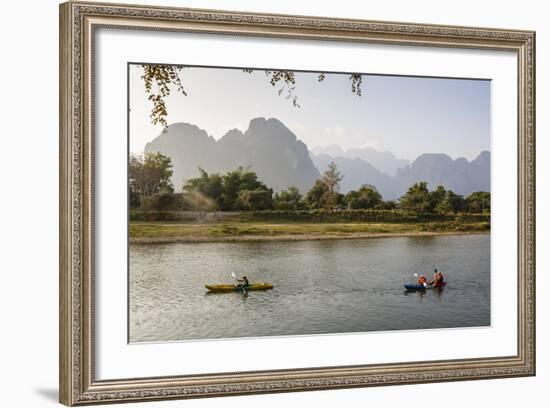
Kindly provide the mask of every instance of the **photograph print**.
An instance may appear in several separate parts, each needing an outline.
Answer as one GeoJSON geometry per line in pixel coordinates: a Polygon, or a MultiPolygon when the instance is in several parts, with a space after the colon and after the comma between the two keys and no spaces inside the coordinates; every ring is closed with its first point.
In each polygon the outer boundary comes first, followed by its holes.
{"type": "Polygon", "coordinates": [[[128,64],[128,241],[129,316],[128,339],[130,343],[334,334],[385,331],[451,329],[491,326],[491,81],[486,79],[401,76],[346,72],[320,72],[258,67],[250,68],[171,65],[138,62],[128,64]]]}

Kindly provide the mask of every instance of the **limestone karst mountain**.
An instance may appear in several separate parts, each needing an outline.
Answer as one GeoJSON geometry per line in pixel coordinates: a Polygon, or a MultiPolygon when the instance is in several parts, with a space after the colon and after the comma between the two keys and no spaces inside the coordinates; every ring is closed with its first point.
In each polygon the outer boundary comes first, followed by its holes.
{"type": "Polygon", "coordinates": [[[409,164],[404,160],[398,159],[390,152],[378,152],[372,148],[350,149],[345,151],[337,145],[314,149],[313,153],[297,136],[280,121],[274,118],[256,118],[251,120],[246,131],[231,129],[217,141],[204,130],[187,123],[174,123],[145,146],[145,152],[160,152],[170,157],[173,164],[173,183],[176,190],[180,190],[186,179],[198,176],[199,166],[209,172],[226,172],[239,166],[251,168],[265,184],[276,192],[296,185],[304,195],[333,160],[344,177],[341,183],[341,192],[345,193],[366,184],[375,186],[385,199],[398,199],[414,182],[427,181],[430,189],[442,185],[458,194],[467,195],[476,191],[490,191],[490,152],[484,150],[473,162],[460,157],[454,160],[444,153],[425,153],[409,164]]]}
{"type": "Polygon", "coordinates": [[[307,146],[297,138],[295,134],[277,119],[254,118],[250,123],[248,128],[244,133],[237,129],[230,130],[217,141],[203,130],[193,125],[185,123],[178,123],[171,125],[144,148],[146,152],[160,152],[172,158],[173,167],[173,183],[176,189],[180,189],[186,179],[197,176],[199,166],[209,172],[223,172],[234,169],[239,166],[250,167],[266,185],[277,191],[296,185],[301,191],[307,191],[320,175],[310,158],[307,146]]]}

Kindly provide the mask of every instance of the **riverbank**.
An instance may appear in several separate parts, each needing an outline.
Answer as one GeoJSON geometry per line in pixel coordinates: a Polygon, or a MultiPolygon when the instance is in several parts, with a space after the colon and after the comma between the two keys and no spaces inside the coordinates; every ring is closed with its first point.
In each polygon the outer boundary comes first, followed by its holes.
{"type": "Polygon", "coordinates": [[[129,227],[129,238],[131,243],[207,242],[264,241],[292,241],[342,239],[357,239],[391,237],[408,237],[477,234],[488,234],[491,226],[487,223],[458,223],[454,222],[436,223],[314,223],[263,223],[257,222],[211,223],[194,223],[132,222],[129,227]]]}

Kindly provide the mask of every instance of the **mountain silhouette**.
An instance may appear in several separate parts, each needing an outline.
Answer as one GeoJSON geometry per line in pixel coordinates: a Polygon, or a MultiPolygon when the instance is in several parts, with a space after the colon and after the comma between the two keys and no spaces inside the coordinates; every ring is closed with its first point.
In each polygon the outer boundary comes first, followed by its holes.
{"type": "Polygon", "coordinates": [[[199,166],[209,172],[226,172],[240,166],[253,170],[264,183],[276,192],[294,186],[306,192],[320,175],[310,158],[307,146],[302,142],[282,123],[276,119],[254,118],[244,133],[237,129],[232,129],[217,141],[197,126],[185,123],[178,123],[171,125],[145,147],[145,152],[159,152],[171,158],[173,165],[173,184],[178,191],[187,179],[198,176],[199,166]]]}
{"type": "Polygon", "coordinates": [[[376,188],[384,198],[395,198],[399,192],[394,178],[382,172],[366,161],[357,158],[353,159],[345,157],[332,157],[326,154],[322,154],[317,156],[312,155],[312,160],[321,173],[324,171],[332,161],[336,163],[338,171],[344,176],[340,184],[340,192],[345,194],[351,190],[357,190],[363,185],[368,184],[376,187],[376,188]]]}
{"type": "Polygon", "coordinates": [[[445,154],[423,154],[416,159],[411,165],[397,170],[396,178],[402,191],[412,184],[418,181],[424,181],[428,182],[428,187],[433,188],[442,185],[458,194],[467,195],[476,191],[490,191],[490,152],[486,151],[482,151],[477,158],[470,162],[464,158],[459,158],[455,160],[445,154]]]}
{"type": "Polygon", "coordinates": [[[274,118],[267,119],[260,117],[251,120],[246,131],[232,129],[217,141],[204,130],[190,123],[174,123],[145,146],[145,152],[159,152],[171,158],[173,165],[173,185],[179,191],[187,179],[199,176],[199,166],[210,173],[224,173],[240,166],[256,171],[260,180],[276,192],[295,185],[305,195],[333,160],[344,177],[340,186],[341,193],[359,189],[364,184],[375,186],[386,200],[397,199],[404,194],[411,185],[420,181],[427,181],[429,189],[434,189],[439,185],[465,196],[476,191],[490,191],[490,152],[482,151],[476,159],[471,161],[461,158],[455,160],[443,153],[425,153],[409,164],[404,160],[398,159],[390,152],[378,152],[373,148],[351,149],[345,151],[337,145],[314,149],[319,155],[309,151],[307,146],[289,129],[280,121],[274,118]]]}
{"type": "Polygon", "coordinates": [[[379,151],[371,147],[357,148],[351,148],[345,151],[339,145],[330,145],[323,147],[315,147],[311,149],[312,153],[318,156],[322,154],[333,157],[337,157],[353,159],[361,159],[372,165],[378,170],[388,175],[393,176],[396,174],[397,169],[401,168],[409,164],[409,161],[402,159],[398,159],[392,152],[386,151],[379,151]]]}

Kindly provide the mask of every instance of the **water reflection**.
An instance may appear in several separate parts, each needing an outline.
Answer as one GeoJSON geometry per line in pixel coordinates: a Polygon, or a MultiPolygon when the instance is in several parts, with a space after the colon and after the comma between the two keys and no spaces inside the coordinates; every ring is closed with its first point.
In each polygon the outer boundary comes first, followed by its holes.
{"type": "Polygon", "coordinates": [[[443,299],[444,288],[438,288],[436,289],[420,290],[412,291],[408,290],[404,290],[403,292],[405,296],[409,296],[413,295],[417,297],[420,302],[424,302],[426,296],[432,296],[436,300],[441,303],[443,299]]]}
{"type": "Polygon", "coordinates": [[[303,334],[475,326],[490,324],[490,239],[488,235],[467,236],[387,238],[377,239],[288,242],[260,242],[189,244],[162,244],[130,245],[130,341],[151,341],[303,334]],[[206,294],[205,284],[233,283],[232,272],[239,276],[245,275],[253,282],[268,282],[274,284],[274,290],[263,292],[206,294]],[[444,289],[402,294],[403,284],[412,282],[413,273],[426,274],[435,267],[442,270],[448,283],[444,289]]]}

